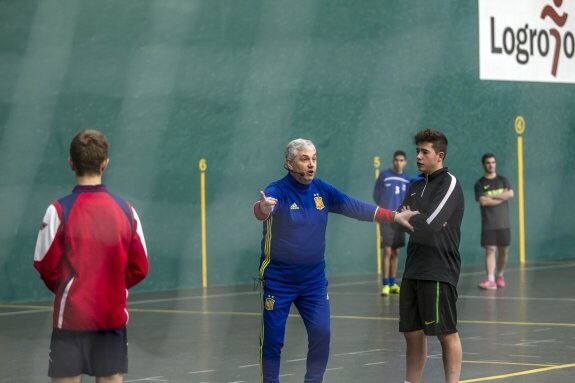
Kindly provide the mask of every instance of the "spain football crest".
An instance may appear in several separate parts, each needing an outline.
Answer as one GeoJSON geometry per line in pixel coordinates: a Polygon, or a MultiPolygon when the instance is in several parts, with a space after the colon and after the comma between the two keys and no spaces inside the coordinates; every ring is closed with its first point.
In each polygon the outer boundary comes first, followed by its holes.
{"type": "Polygon", "coordinates": [[[325,208],[325,206],[323,202],[322,197],[318,195],[316,195],[315,197],[314,195],[314,200],[316,208],[316,209],[321,210],[325,208]]]}
{"type": "Polygon", "coordinates": [[[269,294],[265,301],[265,303],[264,305],[266,310],[270,311],[273,310],[275,302],[274,296],[271,296],[269,294]]]}

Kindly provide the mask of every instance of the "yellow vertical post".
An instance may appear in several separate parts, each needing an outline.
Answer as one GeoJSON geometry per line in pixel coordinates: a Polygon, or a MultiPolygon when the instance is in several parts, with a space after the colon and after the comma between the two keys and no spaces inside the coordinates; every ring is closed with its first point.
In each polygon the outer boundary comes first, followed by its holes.
{"type": "MultiPolygon", "coordinates": [[[[377,272],[380,276],[382,267],[381,266],[381,262],[380,231],[380,226],[378,222],[376,225],[376,245],[377,267],[377,272]]],[[[378,156],[374,156],[373,163],[374,163],[375,173],[375,179],[377,182],[378,176],[379,178],[380,166],[380,157],[378,156]]]]}
{"type": "Polygon", "coordinates": [[[205,186],[205,173],[207,169],[207,164],[206,160],[202,158],[199,162],[200,178],[200,187],[201,209],[201,237],[202,259],[202,287],[205,288],[207,287],[207,255],[206,232],[206,209],[205,186]]]}
{"type": "Polygon", "coordinates": [[[515,120],[515,130],[517,134],[518,176],[518,200],[519,230],[519,260],[522,266],[525,262],[525,238],[524,215],[524,192],[523,157],[523,139],[522,135],[525,130],[525,121],[522,116],[517,116],[515,120]]]}

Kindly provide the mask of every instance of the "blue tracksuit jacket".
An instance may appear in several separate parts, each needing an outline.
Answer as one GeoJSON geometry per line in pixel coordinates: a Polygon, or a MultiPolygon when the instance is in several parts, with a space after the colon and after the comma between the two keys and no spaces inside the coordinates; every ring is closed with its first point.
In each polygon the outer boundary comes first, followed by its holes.
{"type": "Polygon", "coordinates": [[[337,213],[363,221],[374,221],[377,206],[354,199],[319,179],[315,179],[308,185],[300,184],[289,173],[283,178],[270,184],[264,191],[266,196],[276,198],[278,202],[269,218],[263,222],[263,236],[261,247],[260,277],[263,287],[261,291],[263,322],[260,338],[261,382],[268,383],[279,382],[280,357],[284,339],[285,327],[291,304],[295,304],[306,326],[309,341],[308,348],[307,371],[304,382],[309,383],[321,382],[328,361],[330,337],[329,304],[325,274],[325,236],[329,213],[337,213]]]}

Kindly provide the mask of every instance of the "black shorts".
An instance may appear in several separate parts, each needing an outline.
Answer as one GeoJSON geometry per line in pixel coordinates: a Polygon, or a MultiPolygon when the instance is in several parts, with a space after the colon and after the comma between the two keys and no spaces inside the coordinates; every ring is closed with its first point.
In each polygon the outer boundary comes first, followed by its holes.
{"type": "Polygon", "coordinates": [[[445,335],[457,332],[457,312],[456,307],[457,295],[457,291],[455,287],[449,283],[433,281],[409,279],[403,278],[402,280],[400,294],[400,313],[399,332],[406,332],[423,330],[426,335],[445,335]]]}
{"type": "Polygon", "coordinates": [[[483,230],[481,234],[481,247],[492,246],[499,246],[504,247],[510,245],[511,235],[510,230],[508,227],[507,229],[483,230]]]}
{"type": "Polygon", "coordinates": [[[398,230],[394,228],[392,224],[382,223],[384,224],[380,224],[380,234],[381,238],[380,245],[381,248],[390,247],[395,249],[396,248],[405,247],[405,234],[402,230],[398,230]]]}
{"type": "Polygon", "coordinates": [[[48,376],[55,378],[72,377],[84,374],[99,377],[109,376],[121,373],[128,373],[128,351],[127,330],[124,328],[113,330],[77,331],[53,329],[50,347],[48,376]]]}

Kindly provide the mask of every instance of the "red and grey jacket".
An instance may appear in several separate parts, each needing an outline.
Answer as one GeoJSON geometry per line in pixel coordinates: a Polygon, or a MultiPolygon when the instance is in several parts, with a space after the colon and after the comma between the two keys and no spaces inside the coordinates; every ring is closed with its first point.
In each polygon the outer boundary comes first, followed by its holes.
{"type": "Polygon", "coordinates": [[[133,207],[123,200],[109,192],[105,185],[93,185],[89,186],[76,186],[71,194],[52,203],[46,211],[37,240],[34,257],[34,265],[47,287],[55,294],[53,318],[53,328],[72,330],[97,330],[121,328],[128,322],[127,297],[129,288],[135,285],[145,278],[148,272],[148,261],[145,240],[139,218],[133,207]]]}

